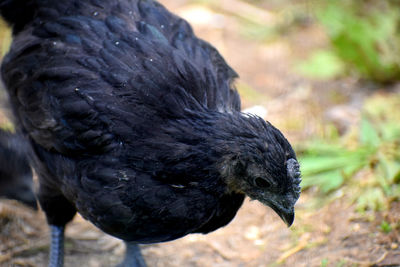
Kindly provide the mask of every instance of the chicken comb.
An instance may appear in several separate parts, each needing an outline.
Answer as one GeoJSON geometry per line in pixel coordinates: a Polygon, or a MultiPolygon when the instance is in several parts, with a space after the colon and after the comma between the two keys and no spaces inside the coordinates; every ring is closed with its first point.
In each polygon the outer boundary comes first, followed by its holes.
{"type": "Polygon", "coordinates": [[[302,180],[301,177],[300,166],[298,162],[295,159],[291,158],[292,159],[287,160],[287,168],[288,176],[291,177],[293,184],[293,188],[296,194],[300,195],[301,189],[301,188],[300,184],[302,180]]]}

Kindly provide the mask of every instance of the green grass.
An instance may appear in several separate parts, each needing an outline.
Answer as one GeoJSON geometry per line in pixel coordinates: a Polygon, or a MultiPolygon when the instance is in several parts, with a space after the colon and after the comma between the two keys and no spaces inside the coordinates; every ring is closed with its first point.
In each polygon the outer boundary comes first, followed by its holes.
{"type": "Polygon", "coordinates": [[[321,195],[328,195],[340,189],[351,189],[351,196],[357,207],[358,211],[363,212],[367,210],[385,210],[391,201],[399,198],[400,194],[400,123],[400,115],[397,110],[400,105],[400,95],[391,95],[387,97],[379,96],[372,98],[365,103],[360,124],[355,135],[327,140],[313,141],[298,149],[303,179],[302,186],[305,189],[312,187],[316,187],[321,195]]]}
{"type": "Polygon", "coordinates": [[[325,29],[331,41],[331,46],[330,50],[324,51],[325,55],[325,60],[321,60],[319,52],[311,56],[310,60],[303,63],[302,70],[306,75],[321,78],[321,69],[325,69],[324,78],[333,78],[341,74],[355,73],[362,78],[368,79],[380,83],[389,83],[400,79],[400,29],[398,26],[400,23],[400,6],[398,1],[336,0],[324,0],[315,6],[315,11],[317,20],[325,29]],[[343,66],[337,63],[338,59],[342,62],[343,66]]]}
{"type": "Polygon", "coordinates": [[[341,76],[346,71],[346,67],[342,60],[331,50],[317,50],[305,61],[300,62],[296,67],[297,71],[307,77],[318,79],[330,79],[341,76]]]}
{"type": "Polygon", "coordinates": [[[380,226],[380,230],[385,233],[387,234],[391,232],[392,230],[392,226],[390,225],[391,224],[385,221],[382,221],[381,225],[380,226]]]}

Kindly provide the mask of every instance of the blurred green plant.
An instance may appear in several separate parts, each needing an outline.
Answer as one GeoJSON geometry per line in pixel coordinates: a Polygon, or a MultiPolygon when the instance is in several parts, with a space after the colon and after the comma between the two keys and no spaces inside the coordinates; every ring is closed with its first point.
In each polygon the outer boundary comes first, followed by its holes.
{"type": "Polygon", "coordinates": [[[326,195],[343,188],[351,189],[351,195],[357,206],[357,210],[361,212],[368,210],[383,210],[387,208],[390,201],[400,197],[400,124],[400,113],[396,111],[400,105],[400,95],[391,95],[389,96],[376,96],[366,101],[362,114],[361,122],[356,134],[356,138],[345,137],[322,141],[314,141],[298,149],[303,179],[302,186],[305,190],[310,187],[317,187],[320,193],[326,195]]]}
{"type": "Polygon", "coordinates": [[[0,59],[6,54],[8,50],[11,43],[12,38],[11,37],[11,31],[3,20],[0,17],[0,59]]]}
{"type": "Polygon", "coordinates": [[[380,225],[380,230],[385,233],[387,234],[391,232],[392,230],[392,226],[386,221],[382,221],[382,223],[380,225]]]}
{"type": "Polygon", "coordinates": [[[319,266],[323,267],[327,267],[329,262],[328,259],[322,259],[321,261],[321,265],[319,266]]]}
{"type": "Polygon", "coordinates": [[[8,121],[5,122],[1,122],[0,125],[0,129],[10,132],[15,132],[15,126],[13,125],[14,124],[8,121]]]}
{"type": "Polygon", "coordinates": [[[307,77],[319,79],[329,79],[341,76],[346,70],[346,66],[342,60],[331,50],[317,50],[305,61],[300,62],[296,67],[299,72],[307,77]]]}
{"type": "Polygon", "coordinates": [[[337,76],[342,73],[356,71],[360,77],[382,83],[392,82],[400,79],[400,5],[398,0],[377,1],[361,0],[324,0],[315,5],[316,18],[326,30],[331,42],[332,46],[331,50],[324,51],[329,55],[329,60],[321,61],[315,61],[316,54],[312,56],[307,68],[304,63],[300,70],[305,75],[318,78],[332,78],[337,76]],[[337,64],[337,59],[341,59],[347,68],[338,69],[337,64]],[[320,72],[321,68],[327,68],[328,75],[321,77],[320,72]]]}

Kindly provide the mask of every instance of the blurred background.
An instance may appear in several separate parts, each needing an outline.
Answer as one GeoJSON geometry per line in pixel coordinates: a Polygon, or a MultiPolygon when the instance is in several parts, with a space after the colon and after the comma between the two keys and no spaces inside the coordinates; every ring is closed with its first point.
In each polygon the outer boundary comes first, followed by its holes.
{"type": "MultiPolygon", "coordinates": [[[[396,0],[247,0],[159,0],[170,10],[188,20],[198,36],[213,44],[240,76],[236,86],[241,95],[243,108],[247,111],[260,115],[283,131],[294,146],[300,160],[303,179],[303,191],[296,208],[296,221],[289,230],[272,210],[258,203],[246,201],[234,221],[224,228],[208,235],[192,235],[169,243],[143,246],[143,251],[149,266],[360,266],[400,266],[400,82],[400,1],[396,0]]],[[[43,214],[29,209],[13,201],[0,200],[0,266],[46,266],[49,234],[43,214]]],[[[124,249],[120,241],[105,235],[78,216],[67,230],[66,251],[66,266],[111,266],[119,261],[124,249]]],[[[1,91],[2,111],[0,115],[0,128],[13,130],[8,114],[4,91],[1,91]]],[[[5,54],[10,43],[10,33],[4,24],[0,24],[1,55],[5,54]]]]}

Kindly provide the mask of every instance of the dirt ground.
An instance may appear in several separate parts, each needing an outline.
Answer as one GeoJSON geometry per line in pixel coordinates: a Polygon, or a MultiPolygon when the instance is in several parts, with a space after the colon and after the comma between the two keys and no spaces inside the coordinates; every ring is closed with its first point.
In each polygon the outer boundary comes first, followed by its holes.
{"type": "MultiPolygon", "coordinates": [[[[172,242],[143,246],[142,250],[149,267],[208,266],[225,267],[300,266],[400,266],[400,241],[398,228],[386,234],[379,230],[379,224],[383,219],[389,223],[400,221],[400,203],[392,203],[390,210],[380,213],[372,213],[360,216],[348,202],[350,192],[339,192],[333,201],[316,209],[309,206],[316,202],[314,194],[311,190],[303,193],[296,207],[296,219],[292,228],[287,228],[273,211],[257,202],[246,201],[234,220],[227,226],[207,235],[191,235],[172,242]]],[[[327,40],[321,30],[312,25],[304,25],[295,31],[269,42],[262,42],[243,37],[237,19],[231,15],[232,9],[227,4],[217,11],[189,3],[184,0],[161,0],[167,7],[190,21],[198,35],[215,45],[229,63],[241,76],[238,86],[245,108],[260,106],[259,113],[283,131],[293,143],[299,142],[319,131],[318,122],[322,120],[332,120],[344,129],[356,121],[363,98],[372,92],[367,86],[350,79],[328,82],[309,81],[292,71],[296,60],[303,58],[313,49],[324,46],[327,40]],[[341,112],[335,113],[339,106],[341,112]]],[[[49,246],[49,234],[43,213],[31,210],[13,201],[0,200],[0,266],[46,266],[49,246]]],[[[112,266],[119,262],[125,250],[122,242],[103,233],[78,216],[67,226],[65,267],[78,266],[112,266]]],[[[269,17],[273,24],[274,16],[266,12],[259,14],[263,18],[269,17]]]]}

